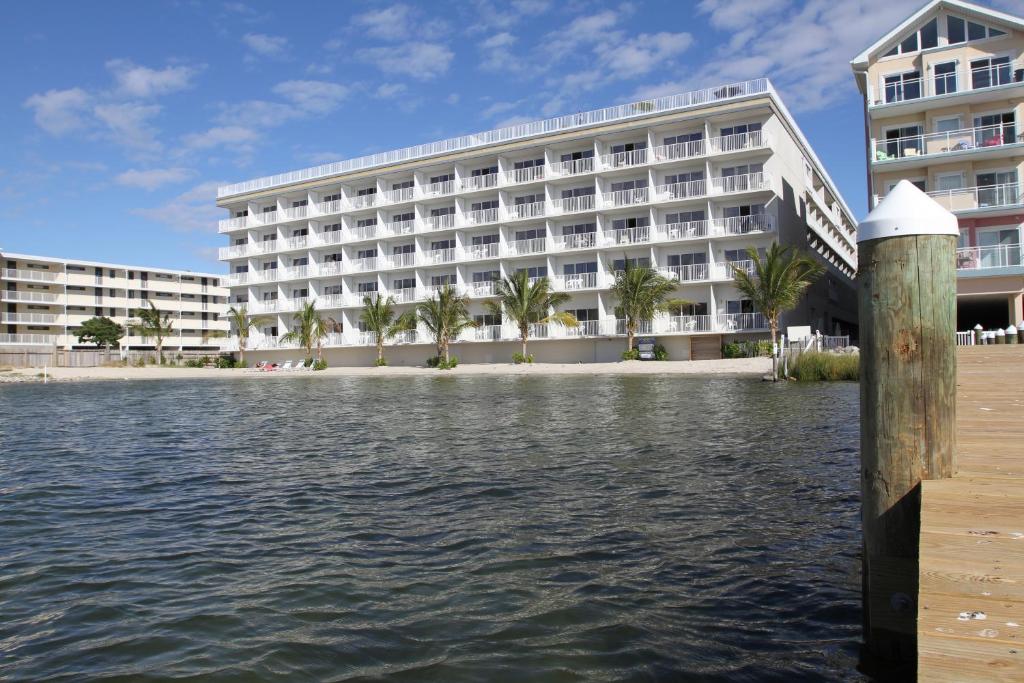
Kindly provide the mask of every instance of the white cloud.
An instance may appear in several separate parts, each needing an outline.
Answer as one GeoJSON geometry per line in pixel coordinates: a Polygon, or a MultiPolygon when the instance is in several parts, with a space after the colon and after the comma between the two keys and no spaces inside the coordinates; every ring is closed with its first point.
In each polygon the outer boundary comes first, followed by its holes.
{"type": "Polygon", "coordinates": [[[279,58],[285,55],[289,45],[288,38],[281,36],[275,36],[264,34],[248,33],[242,36],[243,43],[248,47],[251,52],[247,57],[251,60],[255,54],[255,56],[271,58],[279,58]]]}
{"type": "Polygon", "coordinates": [[[454,105],[458,104],[461,98],[460,93],[451,93],[444,100],[447,104],[454,105]]]}
{"type": "Polygon", "coordinates": [[[490,118],[509,112],[522,104],[524,100],[513,101],[515,102],[503,101],[495,102],[486,108],[481,113],[482,118],[490,118]]]}
{"type": "Polygon", "coordinates": [[[148,122],[162,110],[159,105],[149,105],[132,102],[102,104],[94,107],[93,112],[96,118],[105,125],[110,139],[118,144],[144,152],[157,152],[162,146],[156,139],[156,131],[148,122]]]}
{"type": "Polygon", "coordinates": [[[498,30],[503,30],[513,27],[525,18],[540,16],[548,11],[552,5],[551,0],[512,0],[512,2],[497,2],[493,0],[474,0],[472,7],[475,14],[474,21],[467,28],[468,33],[480,33],[498,30]]]}
{"type": "Polygon", "coordinates": [[[479,66],[481,70],[509,73],[513,73],[521,71],[525,62],[520,55],[516,55],[511,48],[518,41],[517,37],[506,31],[495,34],[480,42],[478,46],[482,54],[482,58],[479,66]]]}
{"type": "Polygon", "coordinates": [[[317,75],[327,75],[333,72],[334,68],[332,65],[324,63],[312,63],[307,66],[306,71],[307,73],[317,75]]]}
{"type": "Polygon", "coordinates": [[[724,30],[739,30],[761,21],[765,15],[773,14],[789,6],[789,0],[759,0],[755,2],[738,2],[734,0],[701,0],[697,9],[699,14],[707,15],[710,23],[715,27],[724,30]]]}
{"type": "Polygon", "coordinates": [[[185,66],[170,66],[159,70],[137,65],[128,60],[116,59],[107,62],[106,66],[113,74],[118,85],[119,94],[129,97],[148,98],[190,88],[192,77],[197,73],[197,69],[185,66]]]}
{"type": "Polygon", "coordinates": [[[24,102],[24,106],[34,111],[34,119],[37,125],[48,133],[57,136],[82,128],[85,124],[83,116],[86,112],[91,101],[90,95],[79,87],[63,90],[50,90],[44,93],[32,95],[24,102]]]}
{"type": "Polygon", "coordinates": [[[193,133],[184,135],[182,140],[186,148],[194,150],[199,150],[225,146],[249,145],[259,139],[259,134],[249,127],[237,126],[217,126],[200,133],[193,133]]]}
{"type": "Polygon", "coordinates": [[[216,206],[216,188],[226,183],[219,181],[208,181],[194,187],[158,207],[136,209],[131,212],[152,221],[162,223],[177,231],[195,231],[216,232],[219,219],[223,217],[223,210],[216,206]]]}
{"type": "Polygon", "coordinates": [[[644,75],[659,67],[668,60],[679,55],[688,49],[693,42],[693,36],[688,33],[669,33],[663,32],[654,34],[642,34],[630,40],[620,41],[598,46],[599,59],[611,78],[625,79],[644,75]]]}
{"type": "Polygon", "coordinates": [[[390,99],[407,91],[407,85],[400,83],[382,83],[375,91],[374,96],[381,99],[390,99]]]}
{"type": "Polygon", "coordinates": [[[190,169],[178,167],[142,170],[130,169],[117,175],[114,180],[119,185],[142,188],[148,190],[152,190],[164,185],[183,182],[193,176],[195,172],[190,169]]]}
{"type": "Polygon", "coordinates": [[[405,40],[411,32],[410,20],[412,14],[410,6],[402,4],[396,4],[381,9],[368,11],[353,18],[353,24],[371,37],[387,40],[405,40]]]}
{"type": "Polygon", "coordinates": [[[454,56],[453,52],[443,44],[426,42],[408,42],[394,47],[367,48],[357,51],[356,56],[359,60],[373,65],[386,73],[405,75],[420,80],[430,80],[446,73],[454,56]]]}
{"type": "Polygon", "coordinates": [[[273,89],[274,93],[290,101],[304,113],[321,114],[334,110],[349,93],[349,88],[334,82],[307,80],[292,80],[277,84],[273,89]]]}

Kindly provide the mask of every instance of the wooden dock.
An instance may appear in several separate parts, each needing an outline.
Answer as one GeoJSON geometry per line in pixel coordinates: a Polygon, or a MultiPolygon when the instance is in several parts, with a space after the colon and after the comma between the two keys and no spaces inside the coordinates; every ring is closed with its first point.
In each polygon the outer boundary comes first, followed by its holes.
{"type": "Polygon", "coordinates": [[[924,682],[1024,681],[1024,345],[961,347],[958,356],[957,404],[957,474],[951,479],[923,482],[922,494],[918,628],[918,680],[924,682]]]}

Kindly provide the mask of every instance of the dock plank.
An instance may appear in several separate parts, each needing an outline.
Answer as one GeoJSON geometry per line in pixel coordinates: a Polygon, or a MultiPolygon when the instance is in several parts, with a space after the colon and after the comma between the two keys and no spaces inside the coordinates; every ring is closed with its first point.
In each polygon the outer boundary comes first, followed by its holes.
{"type": "Polygon", "coordinates": [[[932,682],[961,681],[995,682],[1024,681],[1024,345],[962,347],[958,354],[957,421],[957,474],[951,479],[923,482],[922,494],[918,628],[918,680],[932,682]]]}

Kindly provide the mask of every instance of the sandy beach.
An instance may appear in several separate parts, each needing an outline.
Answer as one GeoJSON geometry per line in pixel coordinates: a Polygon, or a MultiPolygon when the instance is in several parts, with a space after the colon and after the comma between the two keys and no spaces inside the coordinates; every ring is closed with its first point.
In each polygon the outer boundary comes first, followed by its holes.
{"type": "MultiPolygon", "coordinates": [[[[514,365],[510,363],[496,364],[465,364],[449,370],[405,366],[389,367],[332,367],[322,371],[285,371],[261,372],[241,369],[130,367],[46,368],[47,379],[59,381],[171,379],[245,379],[258,380],[270,377],[294,377],[365,376],[388,377],[421,376],[532,375],[675,375],[760,377],[770,371],[771,363],[770,358],[744,358],[700,361],[623,362],[562,364],[546,363],[514,365]]],[[[0,383],[32,381],[41,381],[42,368],[26,368],[0,372],[0,383]]]]}

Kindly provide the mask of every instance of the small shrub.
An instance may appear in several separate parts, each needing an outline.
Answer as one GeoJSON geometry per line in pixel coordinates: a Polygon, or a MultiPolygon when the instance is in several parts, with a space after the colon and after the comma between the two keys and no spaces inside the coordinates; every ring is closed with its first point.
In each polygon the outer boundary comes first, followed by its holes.
{"type": "Polygon", "coordinates": [[[772,346],[770,340],[742,340],[723,344],[722,349],[722,354],[723,358],[738,358],[771,357],[772,346]]]}
{"type": "MultiPolygon", "coordinates": [[[[234,358],[228,355],[223,356],[219,356],[214,363],[215,367],[219,369],[229,369],[238,367],[234,358]]],[[[209,360],[204,357],[198,360],[201,364],[200,367],[205,366],[204,359],[209,360]]]]}
{"type": "Polygon", "coordinates": [[[800,381],[859,381],[859,354],[841,354],[817,352],[807,352],[799,355],[789,363],[789,373],[791,377],[800,381]]]}
{"type": "Polygon", "coordinates": [[[155,356],[147,356],[146,359],[146,363],[153,365],[157,364],[157,360],[155,356]]]}
{"type": "Polygon", "coordinates": [[[178,362],[182,361],[184,357],[182,353],[179,352],[175,357],[178,362]]]}
{"type": "Polygon", "coordinates": [[[137,356],[131,364],[135,367],[145,367],[146,361],[143,356],[137,356]]]}
{"type": "Polygon", "coordinates": [[[427,359],[427,366],[431,368],[444,369],[451,369],[457,366],[458,362],[458,358],[452,354],[447,362],[441,357],[435,356],[427,359]]]}
{"type": "Polygon", "coordinates": [[[388,364],[386,359],[382,357],[375,360],[375,366],[380,367],[387,366],[388,364]]]}
{"type": "Polygon", "coordinates": [[[531,364],[534,362],[534,356],[531,354],[526,354],[525,356],[520,352],[514,352],[512,358],[514,364],[520,364],[524,363],[531,364]]]}
{"type": "Polygon", "coordinates": [[[427,367],[432,368],[437,368],[441,360],[439,356],[432,356],[426,360],[427,367]]]}
{"type": "Polygon", "coordinates": [[[656,344],[653,349],[655,360],[662,361],[667,361],[669,357],[667,351],[664,346],[660,344],[656,344]]]}
{"type": "Polygon", "coordinates": [[[623,361],[634,360],[639,360],[640,354],[638,349],[630,349],[623,352],[621,357],[623,361]]]}
{"type": "Polygon", "coordinates": [[[326,360],[322,359],[312,360],[309,366],[315,371],[319,371],[324,370],[328,367],[326,360]]]}
{"type": "Polygon", "coordinates": [[[185,361],[185,366],[189,368],[200,368],[204,367],[202,361],[197,358],[191,358],[185,361]]]}

